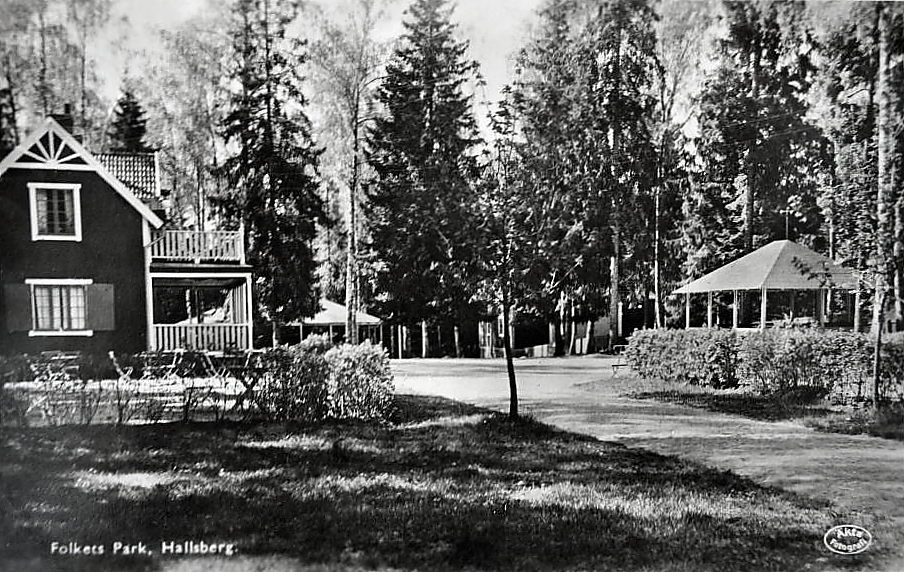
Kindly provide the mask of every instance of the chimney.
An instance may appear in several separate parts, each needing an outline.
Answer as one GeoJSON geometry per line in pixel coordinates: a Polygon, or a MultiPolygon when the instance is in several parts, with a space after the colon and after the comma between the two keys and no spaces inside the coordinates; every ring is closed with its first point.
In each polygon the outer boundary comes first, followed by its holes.
{"type": "Polygon", "coordinates": [[[64,105],[64,109],[62,114],[51,114],[50,116],[68,132],[72,134],[74,130],[74,119],[72,113],[72,105],[68,103],[64,105]]]}

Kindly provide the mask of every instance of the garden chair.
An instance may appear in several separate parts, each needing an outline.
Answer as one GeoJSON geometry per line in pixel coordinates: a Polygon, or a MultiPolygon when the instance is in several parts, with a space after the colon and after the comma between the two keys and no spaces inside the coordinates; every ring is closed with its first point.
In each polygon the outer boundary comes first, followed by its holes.
{"type": "Polygon", "coordinates": [[[624,344],[618,344],[613,346],[613,352],[616,357],[616,362],[611,365],[612,369],[612,374],[610,378],[616,377],[622,368],[630,367],[630,364],[627,363],[624,358],[624,351],[628,345],[624,344]]]}

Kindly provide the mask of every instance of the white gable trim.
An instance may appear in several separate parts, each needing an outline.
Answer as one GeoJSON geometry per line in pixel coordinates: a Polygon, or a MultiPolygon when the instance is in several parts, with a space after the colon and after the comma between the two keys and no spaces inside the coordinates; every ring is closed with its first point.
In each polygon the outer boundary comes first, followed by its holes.
{"type": "Polygon", "coordinates": [[[15,149],[0,162],[0,176],[12,168],[43,170],[53,170],[94,171],[129,203],[134,208],[155,228],[161,228],[164,223],[153,211],[91,155],[89,151],[52,118],[47,118],[43,127],[34,131],[15,149]],[[51,160],[41,163],[24,162],[19,160],[26,154],[37,159],[44,159],[33,155],[29,150],[32,146],[39,143],[41,137],[47,132],[51,132],[60,138],[75,154],[64,157],[62,161],[67,161],[77,156],[84,161],[85,165],[61,162],[58,149],[45,150],[51,160]]]}

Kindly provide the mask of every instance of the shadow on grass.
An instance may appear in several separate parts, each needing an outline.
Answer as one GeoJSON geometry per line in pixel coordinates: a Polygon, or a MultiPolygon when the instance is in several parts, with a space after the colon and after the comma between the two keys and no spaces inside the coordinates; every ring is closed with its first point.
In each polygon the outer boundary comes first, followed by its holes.
{"type": "Polygon", "coordinates": [[[754,419],[772,421],[796,419],[804,417],[820,417],[830,415],[833,411],[820,405],[815,405],[807,400],[798,400],[772,396],[763,396],[739,393],[692,393],[672,390],[634,392],[627,395],[636,399],[650,399],[718,412],[738,415],[754,419]]]}
{"type": "MultiPolygon", "coordinates": [[[[161,570],[173,561],[160,555],[161,542],[233,543],[242,555],[281,555],[306,563],[347,569],[390,567],[406,570],[561,570],[800,570],[826,555],[820,535],[835,521],[826,506],[780,490],[760,487],[747,479],[673,458],[559,431],[526,418],[516,421],[444,399],[399,396],[392,425],[334,424],[319,426],[215,424],[44,428],[5,431],[0,460],[3,511],[0,515],[0,567],[18,570],[161,570]],[[106,545],[106,556],[52,557],[49,546],[52,542],[106,545]],[[114,541],[145,543],[156,555],[117,558],[108,554],[114,541]]],[[[846,561],[856,567],[869,565],[868,556],[846,561]]]]}
{"type": "Polygon", "coordinates": [[[882,404],[878,410],[868,406],[849,411],[842,412],[818,419],[811,419],[807,421],[807,425],[821,431],[848,434],[866,434],[877,437],[900,441],[904,441],[904,402],[882,404]]]}

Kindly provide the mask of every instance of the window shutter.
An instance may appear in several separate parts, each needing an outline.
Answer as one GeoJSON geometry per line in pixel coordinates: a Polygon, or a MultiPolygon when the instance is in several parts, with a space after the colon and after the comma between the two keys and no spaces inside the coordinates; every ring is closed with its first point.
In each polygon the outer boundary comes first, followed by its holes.
{"type": "Polygon", "coordinates": [[[115,307],[114,284],[92,284],[85,287],[87,296],[86,303],[87,316],[86,317],[87,324],[87,328],[94,331],[110,331],[115,329],[115,307]]]}
{"type": "Polygon", "coordinates": [[[7,331],[11,332],[28,331],[32,329],[32,311],[31,290],[29,286],[25,284],[6,284],[3,289],[3,305],[5,307],[7,331]]]}

